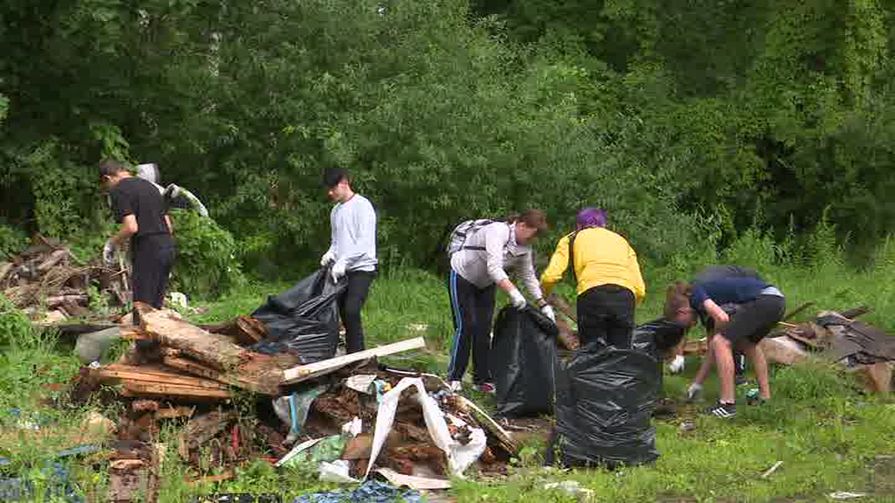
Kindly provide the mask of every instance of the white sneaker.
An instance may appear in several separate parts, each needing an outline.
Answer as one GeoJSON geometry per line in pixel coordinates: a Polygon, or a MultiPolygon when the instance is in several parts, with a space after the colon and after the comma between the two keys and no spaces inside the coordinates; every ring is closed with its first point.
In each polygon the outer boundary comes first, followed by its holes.
{"type": "Polygon", "coordinates": [[[449,381],[448,386],[451,391],[457,393],[455,392],[460,392],[462,389],[462,382],[458,380],[454,380],[456,381],[449,381]]]}

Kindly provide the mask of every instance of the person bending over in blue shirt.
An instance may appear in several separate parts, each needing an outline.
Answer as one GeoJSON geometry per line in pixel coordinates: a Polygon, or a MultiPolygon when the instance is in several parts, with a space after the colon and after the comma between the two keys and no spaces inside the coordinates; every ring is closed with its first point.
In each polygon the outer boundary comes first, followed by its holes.
{"type": "Polygon", "coordinates": [[[723,418],[732,418],[735,414],[734,369],[733,350],[741,351],[753,363],[759,386],[760,399],[767,400],[771,397],[768,375],[767,363],[762,352],[757,345],[782,318],[785,310],[785,298],[780,290],[763,279],[754,271],[734,266],[715,266],[710,274],[700,273],[692,283],[678,282],[668,288],[665,309],[665,318],[686,326],[693,326],[699,317],[705,326],[714,326],[713,334],[709,336],[709,350],[688,394],[701,387],[711,368],[712,362],[717,365],[720,384],[720,395],[718,403],[705,412],[723,418]],[[736,304],[735,314],[729,315],[721,305],[736,304]]]}

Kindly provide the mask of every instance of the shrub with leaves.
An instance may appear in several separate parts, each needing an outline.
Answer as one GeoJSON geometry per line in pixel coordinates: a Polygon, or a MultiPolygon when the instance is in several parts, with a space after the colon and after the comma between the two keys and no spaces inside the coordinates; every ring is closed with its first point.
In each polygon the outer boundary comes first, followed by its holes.
{"type": "Polygon", "coordinates": [[[237,245],[232,235],[210,218],[203,217],[192,211],[172,210],[172,216],[177,246],[177,257],[174,269],[174,279],[172,288],[182,291],[188,295],[206,298],[217,297],[233,288],[244,284],[245,280],[237,255],[237,245]]]}

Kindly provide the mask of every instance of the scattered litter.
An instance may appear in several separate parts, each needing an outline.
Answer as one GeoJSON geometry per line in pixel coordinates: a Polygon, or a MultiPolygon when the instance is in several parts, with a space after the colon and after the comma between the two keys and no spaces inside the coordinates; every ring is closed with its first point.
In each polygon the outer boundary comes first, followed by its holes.
{"type": "Polygon", "coordinates": [[[361,481],[350,476],[350,463],[346,460],[340,459],[332,462],[328,462],[324,461],[319,464],[318,468],[319,478],[321,481],[338,483],[357,483],[361,481]]]}
{"type": "Polygon", "coordinates": [[[341,430],[343,435],[353,438],[357,436],[362,432],[362,428],[363,422],[359,417],[355,417],[355,418],[348,422],[342,425],[341,430]]]}
{"type": "Polygon", "coordinates": [[[681,422],[680,426],[679,427],[679,431],[683,433],[694,431],[696,428],[695,422],[688,420],[681,422]]]}
{"type": "Polygon", "coordinates": [[[373,383],[378,377],[374,374],[360,374],[356,375],[352,375],[345,380],[345,386],[361,393],[372,394],[375,392],[375,388],[372,387],[373,383]]]}
{"type": "Polygon", "coordinates": [[[866,493],[846,492],[838,491],[829,494],[829,498],[836,500],[842,500],[862,498],[868,495],[866,493]]]}
{"type": "Polygon", "coordinates": [[[557,490],[573,496],[580,496],[589,497],[593,495],[594,491],[590,489],[582,488],[578,481],[570,480],[564,480],[566,481],[547,483],[542,487],[547,490],[557,490]]]}
{"type": "Polygon", "coordinates": [[[307,449],[313,446],[324,439],[324,437],[320,437],[322,438],[311,439],[303,442],[295,446],[295,447],[279,460],[274,465],[278,467],[283,465],[288,462],[292,459],[297,455],[307,449]]]}
{"type": "Polygon", "coordinates": [[[384,477],[392,484],[397,487],[405,486],[415,490],[439,490],[448,489],[452,486],[450,480],[408,475],[404,475],[388,468],[380,468],[375,471],[384,477]]]}
{"type": "Polygon", "coordinates": [[[761,475],[761,479],[766,479],[775,472],[782,466],[783,462],[784,461],[778,461],[773,465],[761,475]]]}
{"type": "Polygon", "coordinates": [[[342,490],[308,494],[300,496],[293,500],[293,503],[339,503],[354,502],[377,503],[391,503],[397,501],[401,501],[405,503],[423,503],[425,500],[419,492],[414,490],[403,490],[379,481],[368,480],[350,492],[342,490]]]}
{"type": "Polygon", "coordinates": [[[306,420],[311,406],[316,398],[329,388],[325,385],[320,385],[300,393],[293,393],[289,395],[277,398],[273,400],[273,405],[275,412],[282,422],[290,426],[289,434],[286,438],[285,443],[291,445],[297,439],[306,420]]]}
{"type": "Polygon", "coordinates": [[[293,466],[299,464],[309,463],[313,465],[318,464],[323,461],[333,461],[340,458],[345,446],[345,439],[340,435],[333,435],[314,442],[312,445],[296,453],[287,459],[278,461],[276,466],[293,466]]]}

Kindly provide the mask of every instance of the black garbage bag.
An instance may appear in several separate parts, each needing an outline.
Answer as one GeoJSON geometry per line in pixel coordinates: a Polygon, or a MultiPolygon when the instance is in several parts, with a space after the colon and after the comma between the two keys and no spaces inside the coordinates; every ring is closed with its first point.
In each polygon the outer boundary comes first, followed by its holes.
{"type": "Polygon", "coordinates": [[[556,341],[558,330],[555,324],[535,308],[528,306],[521,311],[509,305],[499,312],[495,325],[489,363],[496,386],[496,411],[499,416],[512,417],[535,416],[551,412],[554,392],[554,366],[556,362],[556,341]]]}
{"type": "Polygon", "coordinates": [[[685,334],[685,328],[673,322],[660,318],[655,320],[639,325],[632,331],[632,349],[642,352],[651,356],[658,361],[662,360],[665,352],[678,344],[683,338],[685,334]]]}
{"type": "MultiPolygon", "coordinates": [[[[655,430],[651,425],[651,415],[657,396],[658,367],[652,357],[636,350],[608,348],[597,352],[579,351],[568,361],[558,367],[556,377],[556,430],[554,435],[555,445],[559,448],[560,460],[564,466],[604,466],[612,469],[624,465],[638,465],[655,461],[659,455],[655,446],[655,430]]],[[[547,458],[553,459],[553,445],[550,445],[547,458]]]]}
{"type": "Polygon", "coordinates": [[[278,295],[269,297],[267,302],[252,313],[253,317],[264,323],[268,337],[251,347],[256,351],[269,354],[287,352],[299,355],[303,364],[334,357],[339,338],[339,317],[337,297],[346,288],[346,281],[341,281],[337,284],[330,279],[329,268],[319,270],[300,281],[288,290],[278,295]]]}

